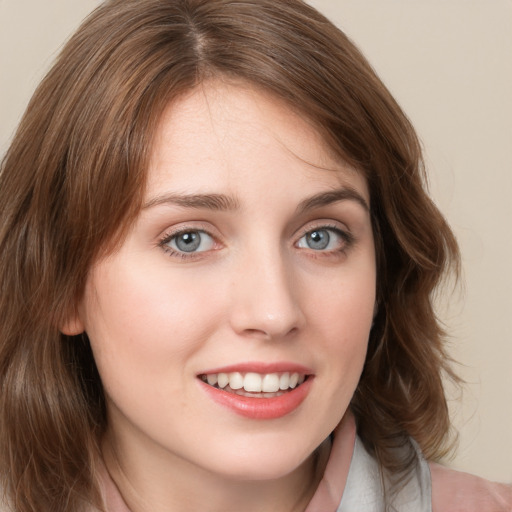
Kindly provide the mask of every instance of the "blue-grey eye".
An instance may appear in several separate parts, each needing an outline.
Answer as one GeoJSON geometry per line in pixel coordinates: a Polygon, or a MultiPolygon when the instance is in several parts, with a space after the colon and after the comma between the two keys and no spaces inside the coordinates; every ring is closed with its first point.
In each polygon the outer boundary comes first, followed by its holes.
{"type": "Polygon", "coordinates": [[[204,231],[196,230],[192,230],[179,233],[172,237],[167,244],[171,248],[177,251],[186,253],[208,251],[214,246],[214,239],[204,231]]]}
{"type": "Polygon", "coordinates": [[[330,228],[319,228],[311,231],[302,236],[296,245],[301,248],[306,248],[318,251],[335,250],[343,245],[344,240],[342,236],[337,230],[330,228]]]}

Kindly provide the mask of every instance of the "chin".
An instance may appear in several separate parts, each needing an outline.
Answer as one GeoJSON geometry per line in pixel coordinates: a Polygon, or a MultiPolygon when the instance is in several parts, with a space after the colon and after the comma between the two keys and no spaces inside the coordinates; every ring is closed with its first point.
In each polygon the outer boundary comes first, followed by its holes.
{"type": "Polygon", "coordinates": [[[303,465],[309,458],[315,450],[307,447],[301,447],[298,441],[294,443],[262,443],[254,442],[248,447],[237,446],[231,445],[229,450],[223,450],[222,454],[214,456],[213,460],[220,463],[208,464],[210,471],[230,479],[241,481],[259,481],[278,480],[292,473],[303,465]]]}
{"type": "Polygon", "coordinates": [[[305,461],[293,461],[281,460],[265,461],[259,460],[249,464],[245,463],[233,466],[227,472],[225,467],[221,469],[221,475],[228,479],[241,482],[245,481],[250,482],[263,481],[277,481],[289,475],[300,468],[305,461]]]}

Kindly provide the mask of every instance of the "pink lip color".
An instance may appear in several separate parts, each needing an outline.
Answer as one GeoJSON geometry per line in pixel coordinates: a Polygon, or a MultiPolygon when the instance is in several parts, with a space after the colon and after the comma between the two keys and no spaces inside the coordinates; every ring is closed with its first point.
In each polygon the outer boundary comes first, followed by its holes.
{"type": "Polygon", "coordinates": [[[198,375],[205,374],[212,374],[238,372],[245,373],[252,372],[261,374],[276,373],[282,373],[286,372],[293,373],[297,373],[305,375],[309,375],[313,373],[311,369],[298,364],[286,362],[269,363],[257,362],[244,362],[223,367],[213,368],[199,373],[198,375]]]}
{"type": "Polygon", "coordinates": [[[253,419],[260,419],[262,420],[279,418],[285,416],[298,408],[309,393],[314,377],[309,376],[304,383],[292,390],[286,392],[280,396],[269,398],[256,398],[237,395],[209,385],[201,380],[198,381],[206,393],[217,403],[232,410],[234,412],[242,416],[253,419]]]}

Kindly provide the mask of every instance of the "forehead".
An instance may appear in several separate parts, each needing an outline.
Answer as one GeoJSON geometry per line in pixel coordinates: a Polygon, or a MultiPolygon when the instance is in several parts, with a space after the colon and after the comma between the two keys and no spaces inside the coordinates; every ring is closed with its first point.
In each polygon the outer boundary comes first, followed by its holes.
{"type": "Polygon", "coordinates": [[[237,188],[257,187],[267,180],[290,189],[295,185],[302,186],[306,184],[335,188],[346,185],[357,189],[369,204],[368,192],[365,178],[335,155],[314,125],[304,116],[294,110],[285,102],[268,93],[246,83],[228,83],[221,81],[210,81],[202,84],[169,105],[162,116],[156,135],[150,162],[147,194],[151,195],[163,187],[170,187],[184,193],[203,188],[223,188],[222,192],[238,193],[237,188]]]}

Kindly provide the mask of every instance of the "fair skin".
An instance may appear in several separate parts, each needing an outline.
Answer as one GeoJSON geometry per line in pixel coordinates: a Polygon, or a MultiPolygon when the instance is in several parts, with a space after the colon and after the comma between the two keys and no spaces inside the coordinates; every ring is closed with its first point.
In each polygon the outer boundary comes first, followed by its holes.
{"type": "Polygon", "coordinates": [[[362,371],[375,303],[375,258],[367,187],[363,176],[333,157],[314,128],[285,104],[247,84],[205,83],[171,105],[163,115],[154,145],[144,207],[120,248],[98,262],[91,270],[78,316],[62,328],[67,333],[87,331],[105,391],[108,414],[108,430],[103,447],[106,464],[132,512],[207,510],[281,511],[304,510],[318,483],[326,454],[317,449],[344,416],[362,371]],[[223,373],[232,378],[223,389],[218,389],[223,373]],[[266,381],[265,394],[250,387],[266,381]],[[235,389],[240,378],[245,388],[235,389]],[[252,381],[243,381],[250,372],[252,381]]]}

